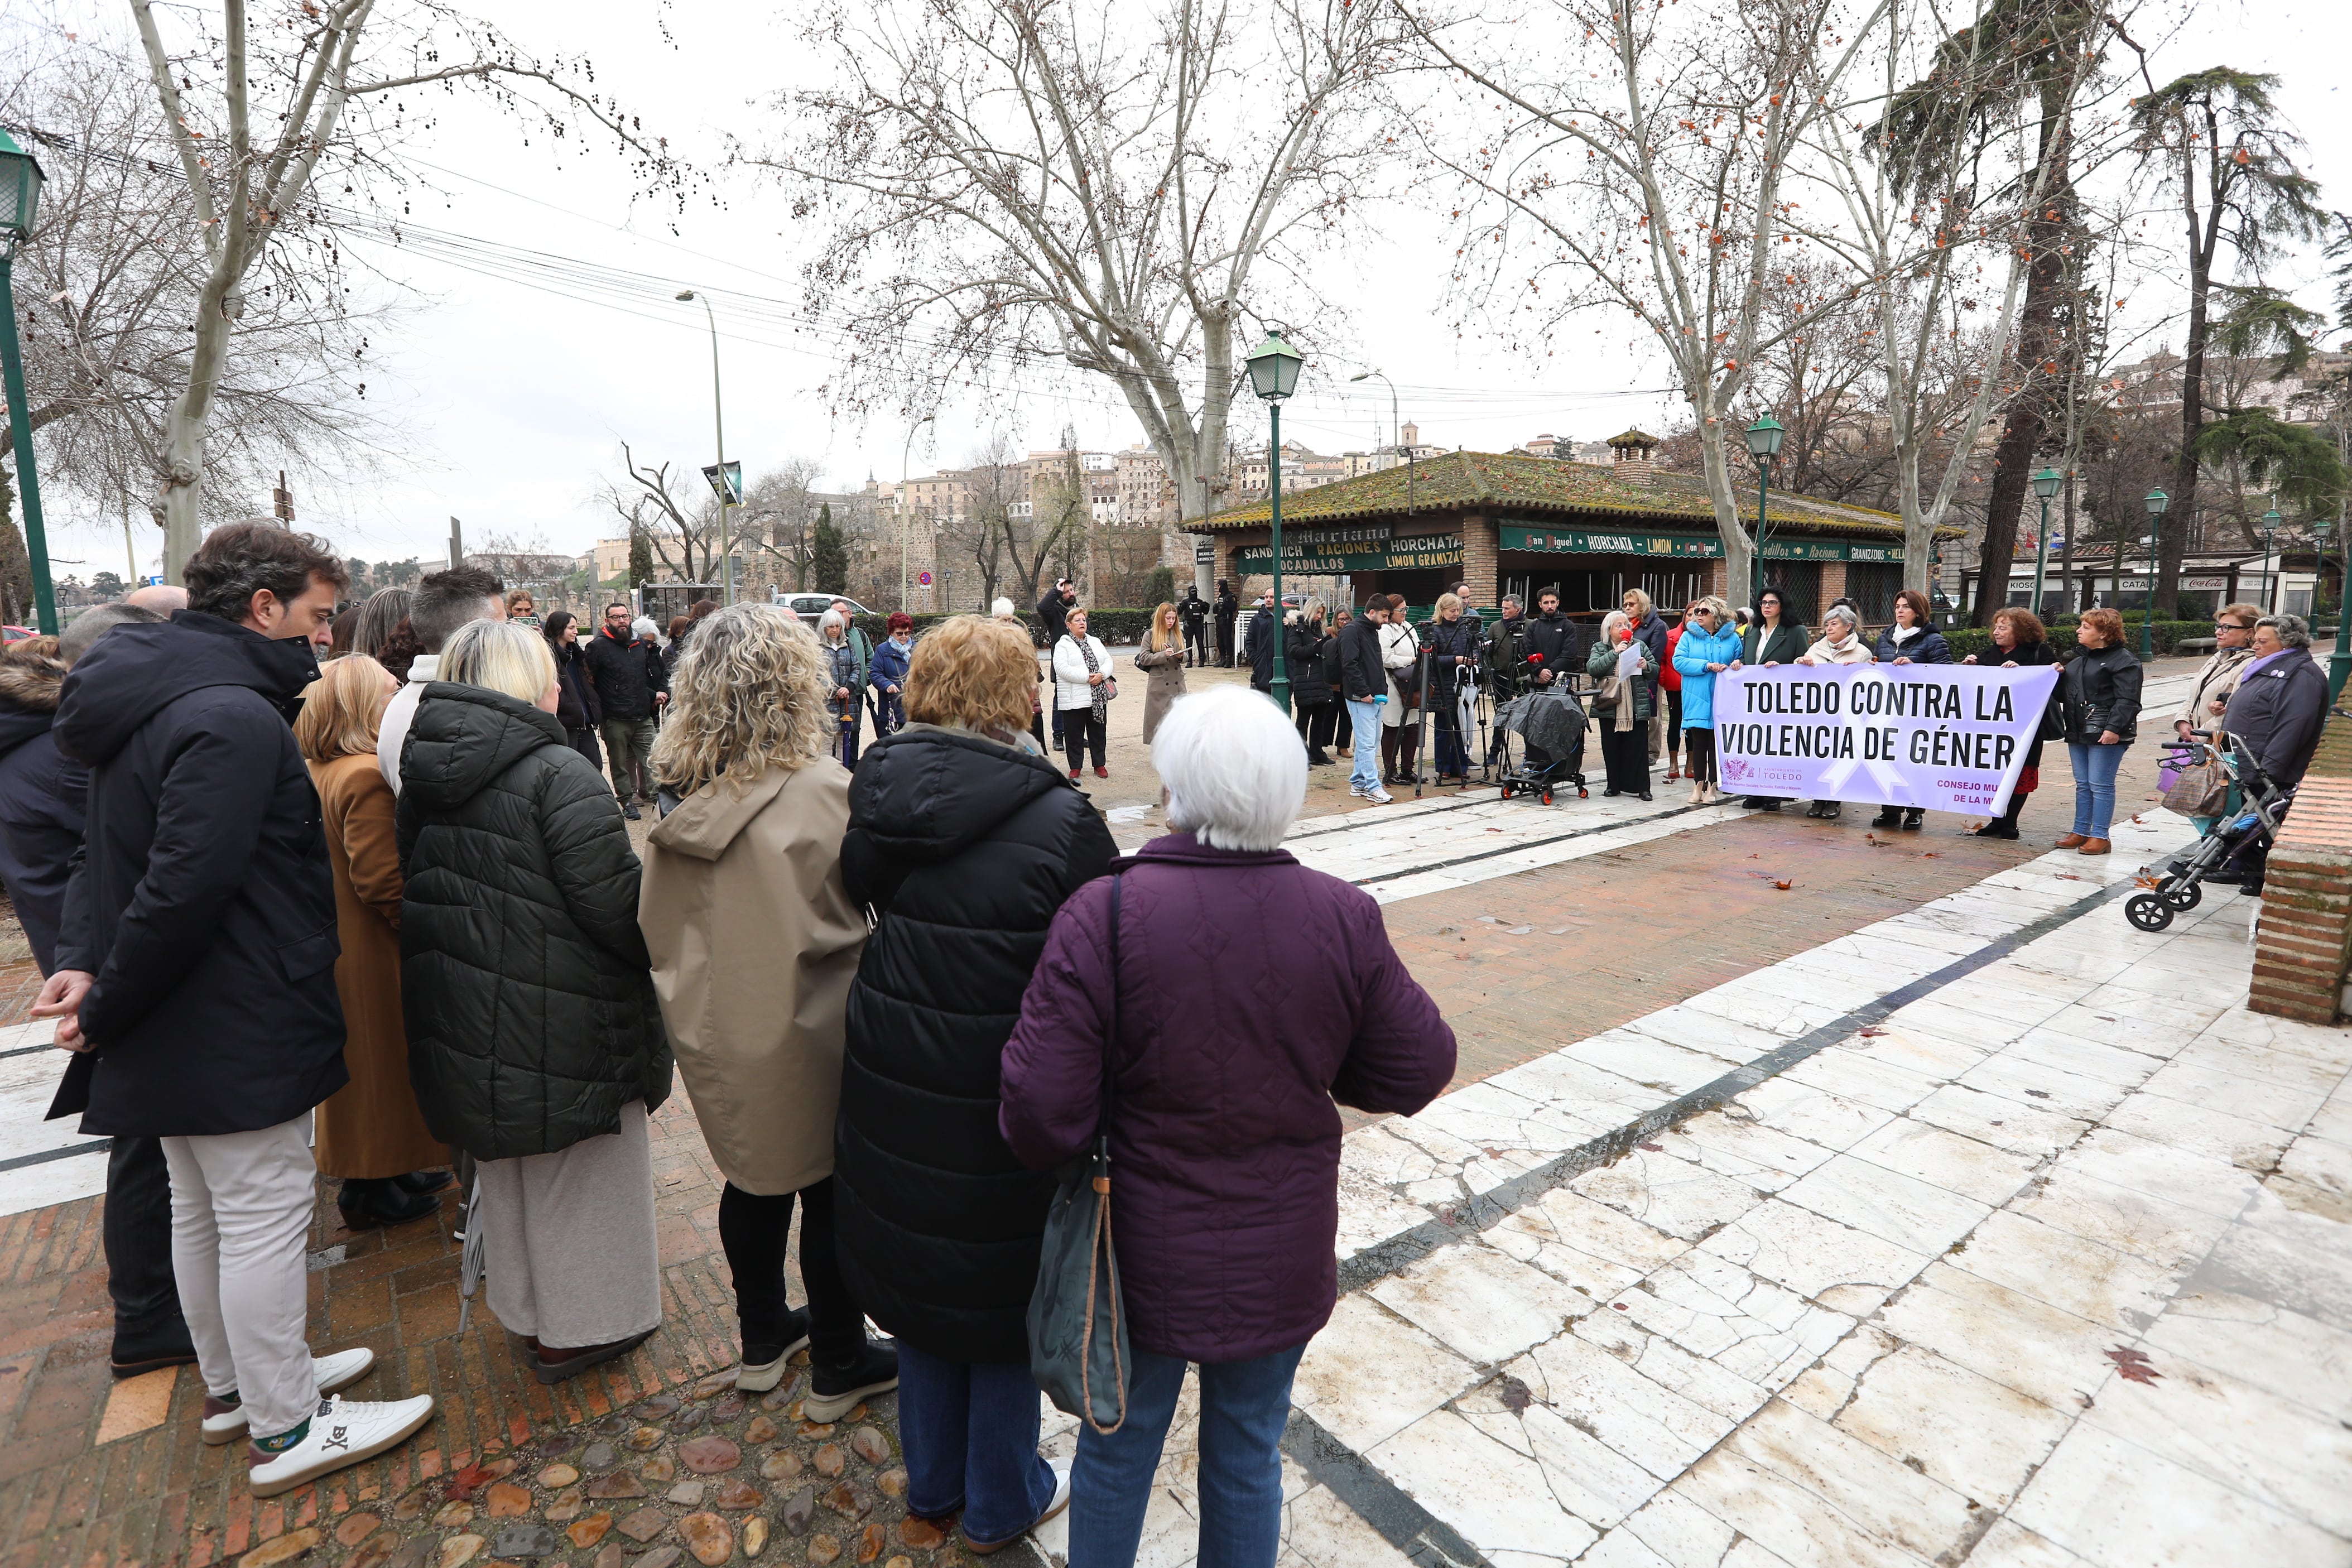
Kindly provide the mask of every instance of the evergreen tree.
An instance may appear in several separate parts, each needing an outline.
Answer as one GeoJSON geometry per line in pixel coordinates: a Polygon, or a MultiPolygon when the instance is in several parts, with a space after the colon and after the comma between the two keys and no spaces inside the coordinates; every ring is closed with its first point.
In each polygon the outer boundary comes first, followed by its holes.
{"type": "Polygon", "coordinates": [[[832,519],[829,502],[823,505],[813,532],[811,569],[817,591],[838,595],[845,593],[849,567],[848,553],[843,534],[832,519]]]}
{"type": "Polygon", "coordinates": [[[650,539],[642,526],[632,528],[627,569],[628,587],[641,587],[653,580],[655,571],[650,539]]]}

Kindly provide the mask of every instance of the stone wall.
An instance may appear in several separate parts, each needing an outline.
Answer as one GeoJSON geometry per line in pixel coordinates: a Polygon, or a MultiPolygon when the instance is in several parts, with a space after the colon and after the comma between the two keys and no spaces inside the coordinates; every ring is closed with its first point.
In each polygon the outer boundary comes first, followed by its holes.
{"type": "Polygon", "coordinates": [[[2348,1010],[2346,983],[2348,939],[2352,939],[2352,724],[2331,720],[2268,862],[2248,1005],[2252,1010],[2322,1023],[2331,1023],[2348,1010]]]}

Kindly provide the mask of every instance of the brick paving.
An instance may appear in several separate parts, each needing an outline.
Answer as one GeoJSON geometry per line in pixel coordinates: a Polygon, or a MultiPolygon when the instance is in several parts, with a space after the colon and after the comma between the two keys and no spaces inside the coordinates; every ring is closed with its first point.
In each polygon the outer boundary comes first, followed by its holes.
{"type": "MultiPolygon", "coordinates": [[[[313,1350],[368,1344],[379,1367],[353,1398],[434,1393],[441,1412],[417,1441],[312,1487],[257,1503],[241,1484],[242,1446],[205,1449],[194,1434],[202,1388],[191,1369],[170,1377],[167,1398],[110,1380],[99,1197],[0,1218],[0,1568],[100,1568],[132,1563],[198,1568],[243,1557],[256,1568],[298,1557],[340,1568],[452,1568],[502,1562],[487,1493],[581,1461],[592,1442],[641,1440],[625,1468],[658,1471],[693,1426],[713,1424],[753,1454],[722,1478],[762,1486],[768,1505],[790,1501],[787,1454],[835,1487],[818,1455],[829,1442],[841,1458],[857,1424],[895,1446],[892,1399],[834,1435],[803,1431],[790,1409],[736,1408],[715,1377],[736,1360],[732,1302],[715,1237],[718,1183],[682,1091],[654,1121],[666,1325],[645,1350],[551,1391],[531,1380],[485,1304],[459,1336],[453,1197],[437,1218],[391,1230],[349,1234],[323,1190],[310,1237],[313,1350]],[[763,1439],[748,1436],[763,1416],[780,1429],[763,1439]]],[[[2021,845],[1958,839],[1953,817],[1882,845],[1853,809],[1842,826],[1780,815],[1685,834],[1391,907],[1389,923],[1413,970],[1438,996],[1464,1045],[1460,1081],[1475,1080],[1960,887],[2041,851],[2072,806],[2063,755],[2053,752],[2021,845]]],[[[887,1481],[895,1463],[844,1458],[846,1510],[821,1506],[801,1531],[772,1506],[773,1539],[755,1543],[735,1514],[655,1498],[628,1546],[637,1568],[668,1568],[699,1539],[705,1563],[882,1562],[884,1568],[924,1568],[962,1561],[956,1549],[906,1533],[887,1481]]],[[[1096,796],[1108,810],[1157,804],[1135,701],[1114,708],[1113,784],[1096,796]]],[[[0,921],[0,1026],[22,1020],[39,982],[8,917],[0,921]]],[[[571,1527],[584,1519],[564,1484],[530,1483],[499,1506],[571,1527]]],[[[568,1532],[540,1564],[622,1568],[615,1540],[583,1546],[568,1532]]],[[[2126,763],[2121,801],[2136,810],[2153,788],[2154,747],[2141,745],[2126,763]]],[[[1344,770],[1315,769],[1308,814],[1346,807],[1344,770]]],[[[1156,816],[1139,811],[1119,835],[1128,842],[1156,829],[1156,816]]],[[[1239,679],[1233,672],[1194,671],[1195,681],[1239,679]]]]}

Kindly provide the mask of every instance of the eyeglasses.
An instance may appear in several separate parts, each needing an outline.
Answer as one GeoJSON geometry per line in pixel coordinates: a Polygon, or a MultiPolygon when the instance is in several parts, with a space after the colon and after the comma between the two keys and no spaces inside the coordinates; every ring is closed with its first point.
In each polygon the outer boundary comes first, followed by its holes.
{"type": "Polygon", "coordinates": [[[2252,624],[2226,622],[2215,622],[2216,630],[2228,630],[2231,629],[2250,631],[2255,629],[2252,624]]]}

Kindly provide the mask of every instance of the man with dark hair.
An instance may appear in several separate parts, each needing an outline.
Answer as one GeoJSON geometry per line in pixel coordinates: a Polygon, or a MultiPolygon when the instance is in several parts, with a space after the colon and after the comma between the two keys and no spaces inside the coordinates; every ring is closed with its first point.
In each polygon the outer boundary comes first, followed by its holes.
{"type": "Polygon", "coordinates": [[[54,731],[60,751],[89,769],[85,839],[67,889],[56,963],[32,1013],[57,1020],[56,1044],[73,1052],[52,1113],[81,1112],[83,1133],[160,1138],[171,1177],[173,1269],[205,1385],[202,1434],[208,1443],[251,1439],[248,1476],[256,1496],[273,1496],[397,1445],[431,1419],[430,1395],[386,1404],[350,1404],[329,1395],[371,1371],[374,1354],[362,1348],[313,1361],[305,1342],[308,1293],[304,1253],[317,1177],[307,1137],[312,1109],[345,1084],[344,1023],[334,982],[337,909],[318,797],[288,722],[318,669],[311,637],[331,620],[346,573],[323,542],[268,521],[216,529],[185,566],[191,605],[163,624],[116,626],[67,675],[54,731]]]}
{"type": "Polygon", "coordinates": [[[1242,657],[1251,668],[1251,686],[1261,692],[1270,692],[1275,661],[1280,655],[1280,616],[1276,606],[1273,590],[1269,587],[1262,595],[1259,605],[1255,607],[1244,638],[1242,657]]]}
{"type": "Polygon", "coordinates": [[[506,620],[507,609],[502,581],[481,568],[460,566],[423,576],[410,604],[409,628],[425,650],[410,662],[406,683],[388,701],[378,727],[377,752],[380,769],[396,797],[401,789],[400,763],[404,742],[425,685],[436,678],[438,657],[447,638],[463,626],[476,620],[506,620]]]}
{"type": "MultiPolygon", "coordinates": [[[[165,616],[139,606],[113,603],[83,612],[58,639],[33,638],[0,651],[0,871],[44,977],[57,969],[55,949],[73,857],[81,849],[89,770],[58,750],[52,727],[65,674],[103,633],[121,624],[158,624],[165,616]]],[[[119,1134],[109,1152],[102,1236],[115,1321],[110,1362],[118,1379],[196,1360],[172,1274],[170,1187],[162,1145],[156,1138],[119,1134]]]]}
{"type": "MultiPolygon", "coordinates": [[[[1046,647],[1051,651],[1066,634],[1067,614],[1077,599],[1075,585],[1067,579],[1059,579],[1034,606],[1045,631],[1046,647]]],[[[1063,713],[1057,704],[1052,707],[1050,721],[1053,746],[1058,751],[1064,743],[1063,713]]]]}
{"type": "Polygon", "coordinates": [[[628,820],[642,820],[632,767],[651,781],[646,768],[656,732],[654,712],[667,698],[667,670],[659,646],[634,632],[629,605],[615,600],[606,606],[604,626],[583,643],[586,667],[602,709],[600,731],[615,791],[628,820]]]}
{"type": "Polygon", "coordinates": [[[1534,686],[1549,686],[1583,668],[1582,648],[1574,626],[1561,611],[1559,588],[1547,585],[1537,594],[1538,614],[1528,623],[1523,659],[1535,661],[1524,673],[1534,686]]]}

